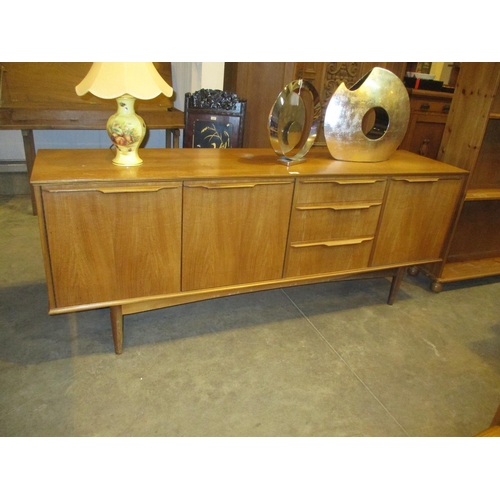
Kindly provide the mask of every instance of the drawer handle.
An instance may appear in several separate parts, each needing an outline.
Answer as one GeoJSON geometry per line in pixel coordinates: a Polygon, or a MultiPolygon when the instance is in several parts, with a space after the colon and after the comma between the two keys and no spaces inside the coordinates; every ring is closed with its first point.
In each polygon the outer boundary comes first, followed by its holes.
{"type": "Polygon", "coordinates": [[[420,110],[425,111],[426,111],[430,109],[430,104],[428,103],[423,103],[422,105],[421,103],[420,110]]]}
{"type": "Polygon", "coordinates": [[[319,246],[333,247],[360,244],[366,241],[370,241],[374,239],[374,237],[367,237],[363,238],[359,238],[346,240],[337,240],[320,242],[306,243],[295,243],[290,246],[296,248],[301,248],[319,246]]]}
{"type": "Polygon", "coordinates": [[[164,189],[175,189],[180,187],[180,184],[176,185],[166,186],[148,186],[126,187],[116,187],[84,188],[62,189],[55,188],[53,189],[48,189],[47,192],[54,193],[79,192],[99,192],[103,194],[135,193],[152,192],[157,192],[164,189]]]}
{"type": "Polygon", "coordinates": [[[448,103],[449,104],[445,104],[442,109],[443,112],[448,113],[450,109],[450,104],[448,103]]]}
{"type": "Polygon", "coordinates": [[[361,179],[339,180],[334,180],[323,179],[319,180],[312,180],[300,181],[304,184],[323,183],[333,183],[341,185],[347,185],[368,184],[375,184],[373,183],[384,181],[384,179],[361,179]]]}
{"type": "Polygon", "coordinates": [[[192,188],[200,188],[212,190],[213,189],[232,189],[249,188],[253,188],[259,185],[278,185],[291,184],[290,181],[278,181],[274,182],[265,182],[243,183],[239,183],[217,184],[185,184],[185,187],[192,188]]]}
{"type": "Polygon", "coordinates": [[[339,204],[325,205],[298,206],[296,208],[299,210],[317,210],[328,209],[338,211],[347,210],[368,209],[374,206],[379,206],[383,203],[379,202],[373,202],[375,203],[370,203],[343,205],[339,204]]]}

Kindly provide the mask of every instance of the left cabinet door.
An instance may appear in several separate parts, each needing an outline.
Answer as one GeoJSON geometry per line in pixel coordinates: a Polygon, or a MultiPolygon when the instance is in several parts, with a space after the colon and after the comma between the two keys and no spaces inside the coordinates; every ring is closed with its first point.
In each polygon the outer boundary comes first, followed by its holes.
{"type": "Polygon", "coordinates": [[[55,307],[60,308],[90,304],[101,304],[107,302],[177,292],[180,288],[182,183],[173,183],[110,185],[62,186],[44,187],[42,191],[43,209],[51,283],[55,307]]]}

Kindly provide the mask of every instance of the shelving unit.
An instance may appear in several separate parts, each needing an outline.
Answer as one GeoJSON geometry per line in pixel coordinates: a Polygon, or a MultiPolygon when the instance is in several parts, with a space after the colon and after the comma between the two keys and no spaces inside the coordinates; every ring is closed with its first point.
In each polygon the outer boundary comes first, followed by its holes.
{"type": "Polygon", "coordinates": [[[500,73],[500,63],[462,63],[450,111],[438,157],[440,161],[468,170],[470,174],[462,202],[457,214],[451,238],[442,263],[421,266],[421,270],[432,279],[431,289],[436,292],[442,291],[442,283],[458,281],[496,275],[500,275],[500,95],[499,91],[500,73]]]}

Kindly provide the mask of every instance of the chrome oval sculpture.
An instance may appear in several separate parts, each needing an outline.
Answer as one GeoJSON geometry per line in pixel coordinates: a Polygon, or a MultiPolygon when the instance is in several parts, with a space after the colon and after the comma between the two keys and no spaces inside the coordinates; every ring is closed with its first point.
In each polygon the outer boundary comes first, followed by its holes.
{"type": "Polygon", "coordinates": [[[273,106],[269,115],[269,137],[271,145],[276,153],[280,157],[278,161],[287,165],[304,162],[304,157],[312,146],[317,136],[321,115],[321,107],[319,95],[313,85],[305,80],[299,79],[288,84],[279,95],[273,106]]]}
{"type": "Polygon", "coordinates": [[[342,82],[333,95],[326,109],[324,124],[324,132],[327,145],[330,153],[335,159],[347,161],[378,162],[386,160],[395,152],[404,138],[408,125],[410,114],[410,105],[408,93],[402,81],[393,73],[387,70],[376,67],[365,75],[349,89],[342,82]]]}

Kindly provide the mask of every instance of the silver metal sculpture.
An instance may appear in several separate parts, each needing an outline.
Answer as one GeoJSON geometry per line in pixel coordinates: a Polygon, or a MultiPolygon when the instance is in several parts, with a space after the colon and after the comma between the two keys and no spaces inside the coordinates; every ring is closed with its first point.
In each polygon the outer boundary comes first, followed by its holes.
{"type": "Polygon", "coordinates": [[[326,109],[324,124],[325,139],[330,153],[335,159],[347,161],[374,162],[387,160],[400,145],[406,133],[410,116],[410,105],[408,93],[402,81],[393,73],[385,69],[376,67],[364,76],[349,89],[342,83],[334,93],[326,109]]]}
{"type": "Polygon", "coordinates": [[[272,147],[279,157],[278,162],[290,165],[306,161],[304,157],[312,146],[317,136],[321,115],[321,105],[318,93],[310,82],[300,79],[288,84],[278,96],[269,115],[269,138],[272,147]]]}

